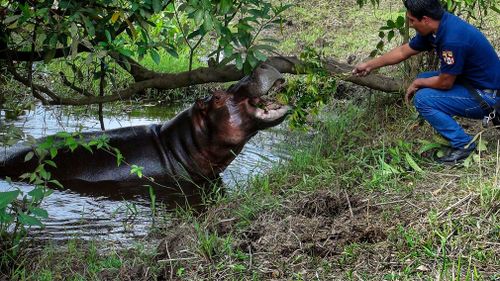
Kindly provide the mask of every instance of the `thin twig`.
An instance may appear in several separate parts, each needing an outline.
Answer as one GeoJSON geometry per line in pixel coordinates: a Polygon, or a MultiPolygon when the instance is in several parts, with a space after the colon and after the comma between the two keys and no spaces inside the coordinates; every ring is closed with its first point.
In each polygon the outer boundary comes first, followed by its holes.
{"type": "Polygon", "coordinates": [[[352,218],[354,218],[353,210],[352,209],[348,194],[347,193],[345,189],[344,190],[344,194],[345,194],[349,209],[351,217],[352,218]]]}
{"type": "Polygon", "coordinates": [[[171,258],[171,256],[169,252],[168,246],[168,242],[165,243],[165,247],[167,254],[167,256],[170,261],[169,260],[170,270],[170,280],[174,279],[173,278],[173,264],[171,258]]]}
{"type": "Polygon", "coordinates": [[[251,250],[252,246],[250,245],[248,246],[249,250],[249,271],[251,272],[253,264],[253,259],[252,248],[251,250]]]}
{"type": "Polygon", "coordinates": [[[177,261],[192,260],[197,258],[195,257],[188,257],[186,258],[177,258],[158,260],[158,262],[170,262],[177,261]]]}
{"type": "Polygon", "coordinates": [[[461,199],[457,202],[450,206],[445,209],[438,214],[437,218],[440,218],[445,214],[451,210],[457,207],[462,204],[466,201],[470,199],[474,195],[473,193],[469,193],[467,196],[461,199]]]}
{"type": "Polygon", "coordinates": [[[62,83],[70,88],[76,92],[88,97],[93,96],[94,96],[92,93],[86,90],[75,85],[68,80],[65,74],[61,71],[62,72],[59,72],[61,79],[62,83]]]}
{"type": "Polygon", "coordinates": [[[379,203],[371,205],[373,207],[381,206],[390,204],[394,204],[398,203],[407,202],[406,200],[395,200],[397,201],[393,201],[387,202],[379,203]]]}

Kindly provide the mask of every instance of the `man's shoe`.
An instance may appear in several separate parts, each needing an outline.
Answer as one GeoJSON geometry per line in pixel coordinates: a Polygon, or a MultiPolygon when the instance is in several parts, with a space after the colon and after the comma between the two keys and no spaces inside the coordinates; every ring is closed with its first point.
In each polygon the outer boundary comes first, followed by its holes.
{"type": "Polygon", "coordinates": [[[445,164],[455,164],[462,160],[466,158],[475,150],[476,146],[474,143],[465,148],[459,148],[451,149],[451,151],[446,155],[437,159],[437,162],[445,164]]]}

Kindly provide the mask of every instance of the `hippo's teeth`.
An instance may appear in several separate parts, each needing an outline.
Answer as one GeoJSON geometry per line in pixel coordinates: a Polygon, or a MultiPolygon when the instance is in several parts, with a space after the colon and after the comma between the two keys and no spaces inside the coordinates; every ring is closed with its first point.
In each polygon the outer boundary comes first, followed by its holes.
{"type": "Polygon", "coordinates": [[[275,110],[262,110],[264,109],[257,108],[255,116],[259,119],[267,121],[273,121],[284,116],[288,111],[291,108],[288,106],[284,106],[280,108],[275,110]]]}

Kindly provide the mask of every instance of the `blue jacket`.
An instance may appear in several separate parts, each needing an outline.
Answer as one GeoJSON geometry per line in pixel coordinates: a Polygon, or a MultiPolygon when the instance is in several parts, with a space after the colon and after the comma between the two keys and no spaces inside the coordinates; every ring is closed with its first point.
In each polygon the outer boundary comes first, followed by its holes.
{"type": "Polygon", "coordinates": [[[492,45],[478,29],[451,13],[445,12],[440,22],[437,33],[424,36],[418,34],[409,42],[409,46],[413,49],[419,51],[426,51],[435,49],[440,59],[440,72],[458,76],[457,78],[466,80],[474,87],[480,89],[500,89],[500,59],[492,45]]]}

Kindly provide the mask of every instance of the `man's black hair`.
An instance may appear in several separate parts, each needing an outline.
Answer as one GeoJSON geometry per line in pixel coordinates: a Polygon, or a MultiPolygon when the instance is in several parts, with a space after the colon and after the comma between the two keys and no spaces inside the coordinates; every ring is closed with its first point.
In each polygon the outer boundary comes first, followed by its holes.
{"type": "Polygon", "coordinates": [[[444,13],[444,9],[441,4],[439,0],[404,0],[404,4],[407,10],[415,17],[420,20],[425,16],[437,20],[441,20],[444,13]]]}

